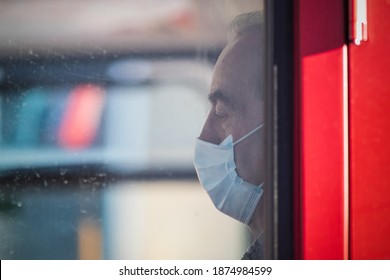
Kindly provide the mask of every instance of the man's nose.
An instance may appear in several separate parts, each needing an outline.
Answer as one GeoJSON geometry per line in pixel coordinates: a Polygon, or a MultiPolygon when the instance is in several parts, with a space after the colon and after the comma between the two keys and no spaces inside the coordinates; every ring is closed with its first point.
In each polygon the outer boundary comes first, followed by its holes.
{"type": "Polygon", "coordinates": [[[219,136],[218,135],[218,128],[216,125],[216,121],[213,112],[210,112],[206,120],[202,130],[200,134],[199,139],[204,141],[207,142],[215,144],[220,144],[221,140],[219,136]]]}

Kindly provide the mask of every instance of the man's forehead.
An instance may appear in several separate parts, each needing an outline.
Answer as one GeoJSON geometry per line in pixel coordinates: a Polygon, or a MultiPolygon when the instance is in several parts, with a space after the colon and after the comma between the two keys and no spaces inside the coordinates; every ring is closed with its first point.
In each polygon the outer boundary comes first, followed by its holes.
{"type": "Polygon", "coordinates": [[[220,92],[228,98],[234,98],[233,95],[238,95],[237,91],[246,91],[247,89],[254,90],[254,85],[258,83],[256,82],[261,74],[261,57],[260,50],[255,48],[261,40],[253,35],[247,36],[240,36],[232,40],[225,48],[217,61],[214,71],[212,84],[210,93],[220,92]]]}
{"type": "Polygon", "coordinates": [[[252,57],[259,56],[261,52],[261,37],[257,34],[244,34],[236,37],[231,40],[226,46],[222,52],[221,56],[225,57],[234,58],[242,60],[245,60],[252,57]]]}
{"type": "Polygon", "coordinates": [[[248,75],[255,73],[259,69],[261,61],[261,57],[260,38],[252,34],[250,35],[245,35],[239,36],[235,38],[231,41],[228,44],[223,50],[216,63],[215,72],[224,72],[223,74],[228,76],[233,75],[237,75],[241,73],[248,75]]]}

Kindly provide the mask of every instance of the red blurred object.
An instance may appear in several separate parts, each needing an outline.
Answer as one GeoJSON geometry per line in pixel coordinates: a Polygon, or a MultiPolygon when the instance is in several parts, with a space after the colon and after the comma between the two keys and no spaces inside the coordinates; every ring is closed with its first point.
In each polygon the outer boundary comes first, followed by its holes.
{"type": "Polygon", "coordinates": [[[93,85],[82,85],[77,87],[72,91],[60,125],[58,138],[60,146],[73,149],[79,149],[89,147],[95,139],[99,126],[103,108],[105,93],[103,88],[93,85]]]}
{"type": "Polygon", "coordinates": [[[349,46],[350,102],[350,163],[351,185],[350,189],[351,233],[351,259],[390,259],[390,119],[389,115],[390,101],[390,85],[389,72],[390,58],[389,54],[390,48],[390,39],[388,32],[390,25],[390,2],[385,0],[367,1],[367,15],[368,41],[356,46],[352,41],[349,46]]]}
{"type": "Polygon", "coordinates": [[[295,258],[302,259],[343,259],[345,255],[345,242],[344,211],[344,184],[343,110],[343,60],[344,28],[344,9],[342,1],[336,0],[325,1],[297,0],[295,4],[295,97],[295,107],[296,111],[295,128],[295,219],[296,235],[295,258]]]}

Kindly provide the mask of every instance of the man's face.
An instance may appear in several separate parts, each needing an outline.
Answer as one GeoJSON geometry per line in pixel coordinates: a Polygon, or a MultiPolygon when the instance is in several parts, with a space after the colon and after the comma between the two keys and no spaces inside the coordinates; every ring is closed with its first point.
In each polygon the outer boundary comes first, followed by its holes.
{"type": "MultiPolygon", "coordinates": [[[[232,40],[226,47],[221,54],[216,64],[213,76],[209,98],[212,106],[199,138],[204,141],[210,142],[216,144],[220,144],[227,136],[232,135],[234,142],[264,122],[263,109],[264,108],[261,96],[261,81],[260,77],[263,73],[261,69],[260,38],[255,35],[243,35],[232,40]]],[[[264,141],[264,129],[262,129],[238,144],[234,146],[234,153],[237,170],[238,175],[246,181],[253,184],[260,184],[263,179],[263,175],[264,155],[263,151],[264,141]]]]}

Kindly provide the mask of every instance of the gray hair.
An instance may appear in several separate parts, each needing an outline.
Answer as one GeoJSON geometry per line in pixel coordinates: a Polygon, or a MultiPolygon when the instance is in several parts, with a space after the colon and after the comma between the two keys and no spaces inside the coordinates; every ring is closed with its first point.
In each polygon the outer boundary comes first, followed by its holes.
{"type": "Polygon", "coordinates": [[[262,33],[263,21],[263,16],[261,12],[259,11],[251,11],[253,12],[244,13],[239,15],[231,22],[229,35],[229,39],[231,39],[240,35],[248,33],[257,33],[261,34],[262,33]]]}

